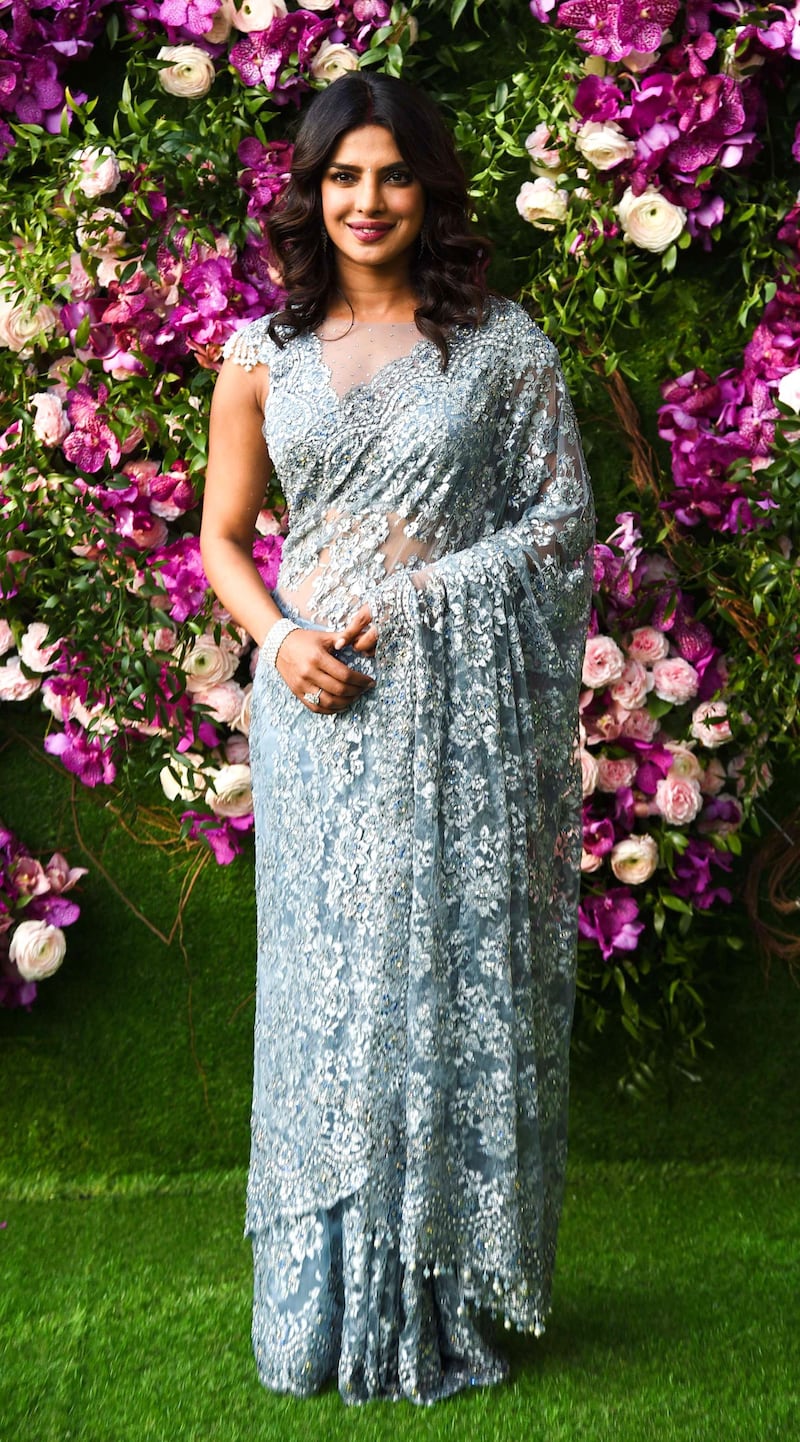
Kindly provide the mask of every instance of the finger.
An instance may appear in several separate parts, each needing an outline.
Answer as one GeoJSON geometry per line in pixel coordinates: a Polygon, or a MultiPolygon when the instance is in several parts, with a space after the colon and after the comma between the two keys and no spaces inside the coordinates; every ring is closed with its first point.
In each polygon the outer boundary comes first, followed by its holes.
{"type": "Polygon", "coordinates": [[[375,684],[373,678],[366,673],[356,668],[352,668],[332,656],[325,655],[319,659],[317,671],[322,678],[321,684],[335,693],[357,694],[375,684]]]}
{"type": "Polygon", "coordinates": [[[344,646],[353,642],[372,620],[372,612],[369,604],[364,604],[352,615],[342,630],[335,638],[336,649],[340,649],[344,646]]]}
{"type": "Polygon", "coordinates": [[[371,655],[375,650],[378,639],[378,631],[374,623],[370,623],[352,643],[353,648],[357,653],[371,655]]]}

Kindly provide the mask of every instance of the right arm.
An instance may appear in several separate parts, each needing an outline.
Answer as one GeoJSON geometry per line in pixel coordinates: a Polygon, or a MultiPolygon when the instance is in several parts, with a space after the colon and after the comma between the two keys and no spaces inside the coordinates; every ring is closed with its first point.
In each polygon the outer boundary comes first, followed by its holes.
{"type": "MultiPolygon", "coordinates": [[[[258,364],[248,371],[232,360],[223,362],[215,387],[211,410],[208,463],[200,540],[202,562],[213,591],[232,616],[261,645],[281,613],[258,573],[252,554],[256,520],[265,498],[272,468],[262,433],[263,413],[269,385],[269,367],[258,364]]],[[[280,647],[276,668],[295,695],[302,700],[306,692],[322,688],[321,704],[310,709],[320,712],[344,710],[373,681],[362,672],[349,668],[332,654],[343,639],[324,631],[303,629],[291,631],[280,647]]]]}

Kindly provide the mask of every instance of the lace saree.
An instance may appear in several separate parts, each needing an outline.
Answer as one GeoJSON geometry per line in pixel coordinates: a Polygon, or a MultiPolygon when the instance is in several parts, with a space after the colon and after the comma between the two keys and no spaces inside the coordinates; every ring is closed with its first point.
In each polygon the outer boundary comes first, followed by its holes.
{"type": "Polygon", "coordinates": [[[245,326],[227,345],[232,361],[270,366],[263,435],[291,514],[275,599],[297,623],[335,630],[367,600],[380,634],[374,659],[342,653],[378,682],[344,713],[320,716],[295,698],[274,668],[256,667],[250,755],[255,799],[258,954],[251,1151],[245,1224],[255,1254],[253,1340],[260,1377],[267,1387],[307,1395],[335,1376],[345,1401],[401,1395],[423,1403],[506,1375],[506,1365],[478,1330],[482,1310],[539,1335],[550,1306],[567,1148],[568,1055],[574,996],[581,792],[576,756],[578,682],[589,611],[593,509],[575,421],[554,349],[518,305],[494,300],[485,325],[454,330],[445,371],[436,348],[409,326],[306,334],[276,346],[263,319],[245,326]]]}

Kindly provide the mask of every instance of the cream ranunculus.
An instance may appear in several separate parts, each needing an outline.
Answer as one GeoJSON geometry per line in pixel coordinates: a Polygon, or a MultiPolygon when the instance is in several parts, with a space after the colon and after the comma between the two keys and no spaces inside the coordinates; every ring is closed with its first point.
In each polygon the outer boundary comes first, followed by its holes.
{"type": "Polygon", "coordinates": [[[188,802],[198,799],[205,791],[209,777],[202,771],[203,757],[194,752],[185,752],[181,759],[173,758],[160,770],[159,777],[163,792],[169,801],[179,800],[188,802]]]}
{"type": "Polygon", "coordinates": [[[627,837],[616,844],[611,851],[610,864],[614,875],[621,882],[636,885],[644,883],[653,875],[658,863],[658,849],[656,841],[651,835],[646,834],[627,837]]]}
{"type": "Polygon", "coordinates": [[[567,191],[560,189],[551,177],[539,176],[535,181],[523,183],[516,200],[516,207],[522,218],[537,228],[551,230],[566,217],[569,197],[567,191]]]}
{"type": "Polygon", "coordinates": [[[22,304],[0,299],[0,344],[21,355],[27,355],[32,352],[34,339],[41,334],[48,334],[54,330],[57,322],[56,314],[50,306],[42,304],[34,309],[22,304]]]}
{"type": "Polygon", "coordinates": [[[686,212],[684,208],[674,205],[653,186],[648,186],[639,196],[635,195],[630,187],[626,189],[616,209],[626,238],[638,247],[656,253],[663,253],[683,232],[686,222],[686,212]]]}
{"type": "Polygon", "coordinates": [[[359,60],[357,53],[345,44],[324,40],[313,59],[310,68],[312,76],[317,80],[328,83],[351,71],[358,69],[359,60]]]}
{"type": "Polygon", "coordinates": [[[610,169],[633,156],[635,152],[635,145],[624,136],[619,125],[613,121],[602,122],[586,121],[577,132],[575,143],[577,148],[583,156],[596,170],[605,171],[610,169]]]}
{"type": "Polygon", "coordinates": [[[800,368],[796,368],[782,377],[777,388],[778,400],[796,413],[800,414],[800,368]]]}
{"type": "MultiPolygon", "coordinates": [[[[227,0],[222,9],[233,27],[242,32],[263,31],[268,29],[273,21],[287,14],[287,7],[283,0],[241,0],[238,6],[235,0],[227,0]]],[[[330,6],[304,5],[304,9],[330,8],[330,6]]],[[[330,0],[331,6],[335,0],[330,0]]]]}
{"type": "Polygon", "coordinates": [[[203,96],[209,91],[215,77],[215,68],[211,57],[198,46],[187,45],[161,47],[157,58],[172,62],[172,64],[160,70],[158,76],[161,86],[170,94],[184,98],[198,98],[203,96]]]}
{"type": "Polygon", "coordinates": [[[42,920],[31,920],[19,923],[12,936],[9,948],[9,957],[16,967],[23,980],[33,982],[49,977],[60,967],[66,952],[66,939],[61,929],[42,920]]]}
{"type": "Polygon", "coordinates": [[[217,645],[211,636],[205,634],[197,638],[191,650],[181,662],[181,667],[187,677],[187,690],[192,691],[204,689],[230,679],[237,667],[237,658],[228,647],[217,645]]]}
{"type": "Polygon", "coordinates": [[[223,765],[211,774],[211,784],[206,792],[205,800],[214,814],[221,817],[235,818],[247,815],[253,810],[253,802],[250,766],[244,763],[223,765]]]}

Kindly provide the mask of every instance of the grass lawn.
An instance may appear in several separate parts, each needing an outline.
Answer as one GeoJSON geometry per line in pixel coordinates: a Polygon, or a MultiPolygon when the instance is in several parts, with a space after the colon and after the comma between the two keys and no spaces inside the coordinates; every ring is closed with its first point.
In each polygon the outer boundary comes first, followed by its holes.
{"type": "MultiPolygon", "coordinates": [[[[605,1442],[763,1442],[800,1436],[797,1048],[798,990],[780,970],[767,987],[751,956],[738,955],[721,985],[711,1026],[717,1049],[702,1061],[703,1082],[683,1084],[670,1107],[659,1091],[639,1107],[618,1099],[614,1085],[619,1059],[609,1044],[574,1065],[570,1164],[553,1315],[540,1341],[501,1333],[514,1367],[511,1385],[418,1410],[406,1403],[345,1409],[335,1389],[307,1402],[272,1396],[258,1385],[250,1351],[250,1246],[242,1237],[252,1057],[253,911],[249,866],[204,869],[169,945],[123,907],[113,887],[90,860],[80,924],[73,928],[65,967],[43,987],[32,1013],[0,1011],[0,1442],[240,1442],[404,1438],[605,1442]]],[[[142,914],[167,937],[176,913],[185,866],[134,844],[101,797],[78,793],[74,813],[69,779],[15,747],[0,751],[2,815],[39,852],[61,847],[73,863],[82,862],[73,827],[142,914]]]]}

